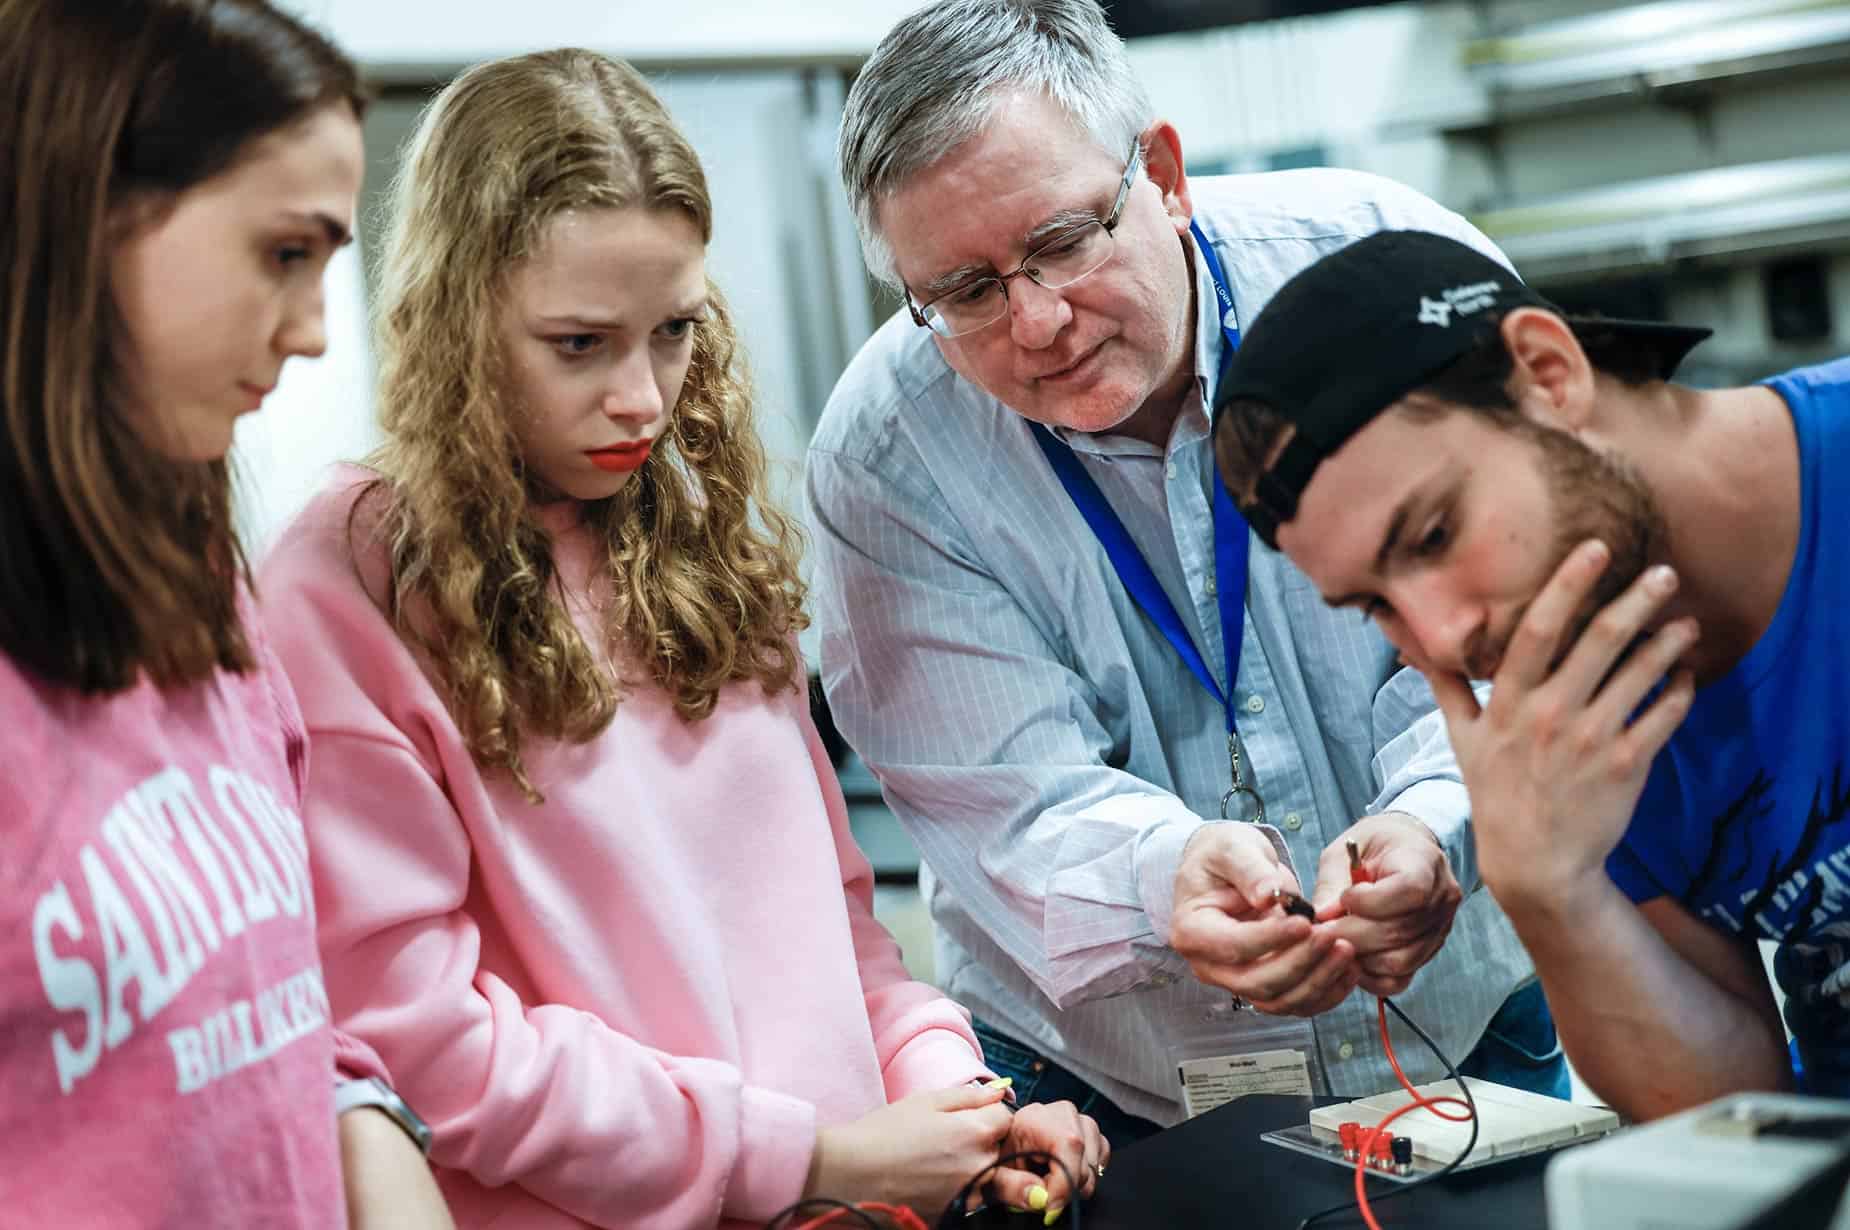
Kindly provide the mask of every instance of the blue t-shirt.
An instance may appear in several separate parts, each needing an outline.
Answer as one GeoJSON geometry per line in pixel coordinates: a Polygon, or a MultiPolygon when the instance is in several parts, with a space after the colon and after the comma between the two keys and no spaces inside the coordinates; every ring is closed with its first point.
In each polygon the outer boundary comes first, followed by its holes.
{"type": "Polygon", "coordinates": [[[1631,826],[1607,863],[1612,880],[1636,902],[1668,895],[1723,932],[1779,941],[1774,972],[1787,997],[1786,1018],[1800,1050],[1808,1091],[1850,1096],[1850,639],[1844,628],[1850,613],[1850,358],[1792,372],[1766,383],[1786,401],[1796,427],[1802,523],[1793,568],[1771,626],[1732,671],[1697,692],[1690,714],[1655,761],[1631,826]]]}

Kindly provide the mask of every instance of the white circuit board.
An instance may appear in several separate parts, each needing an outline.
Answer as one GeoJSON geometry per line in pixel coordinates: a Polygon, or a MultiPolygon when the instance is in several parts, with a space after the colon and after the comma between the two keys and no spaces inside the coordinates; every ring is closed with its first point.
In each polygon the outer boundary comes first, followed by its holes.
{"type": "MultiPolygon", "coordinates": [[[[1458,1169],[1466,1169],[1592,1141],[1621,1128],[1620,1116],[1606,1107],[1581,1105],[1467,1076],[1466,1081],[1477,1108],[1478,1140],[1458,1169]]],[[[1366,1131],[1411,1100],[1404,1090],[1398,1089],[1368,1098],[1316,1108],[1306,1124],[1263,1134],[1262,1140],[1353,1168],[1354,1160],[1346,1156],[1340,1138],[1340,1124],[1356,1121],[1366,1131]]],[[[1371,1167],[1371,1173],[1406,1182],[1437,1170],[1462,1155],[1471,1136],[1471,1123],[1450,1121],[1423,1107],[1395,1119],[1387,1133],[1410,1138],[1414,1162],[1405,1174],[1371,1167]]],[[[1461,1097],[1457,1084],[1449,1079],[1416,1087],[1424,1097],[1461,1097]]],[[[1445,1106],[1447,1113],[1460,1113],[1457,1107],[1445,1106]]]]}

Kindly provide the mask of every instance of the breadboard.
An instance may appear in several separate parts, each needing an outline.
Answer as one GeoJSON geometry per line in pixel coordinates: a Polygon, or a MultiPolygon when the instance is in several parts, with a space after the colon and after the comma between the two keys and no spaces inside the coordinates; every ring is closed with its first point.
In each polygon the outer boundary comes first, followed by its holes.
{"type": "MultiPolygon", "coordinates": [[[[1477,1108],[1478,1140],[1459,1170],[1549,1151],[1597,1139],[1621,1128],[1619,1116],[1607,1108],[1581,1105],[1467,1076],[1466,1081],[1477,1108]]],[[[1398,1088],[1390,1093],[1314,1109],[1307,1124],[1262,1135],[1269,1142],[1351,1167],[1354,1159],[1345,1157],[1339,1135],[1340,1124],[1353,1120],[1367,1129],[1412,1100],[1398,1088]]],[[[1371,1172],[1386,1178],[1408,1181],[1441,1168],[1462,1155],[1471,1137],[1471,1123],[1449,1121],[1422,1107],[1396,1119],[1387,1132],[1408,1137],[1412,1141],[1413,1164],[1406,1174],[1371,1167],[1371,1172]]],[[[1443,1080],[1416,1087],[1424,1097],[1462,1097],[1455,1081],[1443,1080]]]]}

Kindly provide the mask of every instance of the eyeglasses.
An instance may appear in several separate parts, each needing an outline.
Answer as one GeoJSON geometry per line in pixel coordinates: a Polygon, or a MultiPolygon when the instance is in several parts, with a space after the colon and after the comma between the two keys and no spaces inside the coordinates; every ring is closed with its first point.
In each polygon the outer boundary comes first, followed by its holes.
{"type": "Polygon", "coordinates": [[[1130,189],[1142,166],[1141,144],[1135,140],[1111,209],[1103,220],[1095,219],[1060,233],[1027,255],[1019,267],[1010,273],[980,277],[955,288],[920,306],[907,293],[907,305],[915,323],[947,339],[978,331],[1006,315],[1009,309],[1007,282],[1024,275],[1045,289],[1058,290],[1074,285],[1107,263],[1114,253],[1113,236],[1130,189]]]}

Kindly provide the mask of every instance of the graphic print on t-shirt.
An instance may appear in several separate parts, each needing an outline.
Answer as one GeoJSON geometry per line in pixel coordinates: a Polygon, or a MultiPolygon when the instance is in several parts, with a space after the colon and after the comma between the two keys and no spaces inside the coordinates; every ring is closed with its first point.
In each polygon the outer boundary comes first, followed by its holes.
{"type": "MultiPolygon", "coordinates": [[[[141,1029],[160,1029],[171,1052],[174,1091],[187,1094],[263,1059],[328,1023],[329,1011],[320,973],[312,960],[257,989],[254,996],[194,1001],[209,1006],[171,1020],[160,1017],[231,941],[284,921],[299,929],[312,908],[304,836],[298,816],[264,784],[237,770],[212,764],[201,783],[171,764],[123,793],[35,900],[30,916],[33,953],[45,999],[57,1014],[45,1040],[44,1060],[55,1068],[58,1088],[68,1096],[141,1029]]],[[[226,959],[242,961],[241,948],[226,959]]]]}
{"type": "Polygon", "coordinates": [[[1783,829],[1768,823],[1774,812],[1774,782],[1762,769],[1739,795],[1710,822],[1716,839],[1709,855],[1692,880],[1689,895],[1696,901],[1706,900],[1719,884],[1741,885],[1738,902],[1710,902],[1701,909],[1702,916],[1727,930],[1774,940],[1801,940],[1845,911],[1850,902],[1850,851],[1840,839],[1830,840],[1836,826],[1850,814],[1850,789],[1839,761],[1828,781],[1820,780],[1810,796],[1809,810],[1789,850],[1782,848],[1783,829]],[[1724,865],[1730,853],[1738,862],[1724,865]]]}

